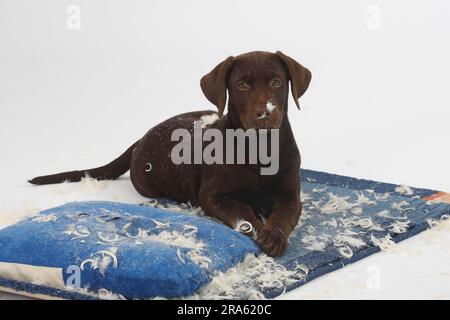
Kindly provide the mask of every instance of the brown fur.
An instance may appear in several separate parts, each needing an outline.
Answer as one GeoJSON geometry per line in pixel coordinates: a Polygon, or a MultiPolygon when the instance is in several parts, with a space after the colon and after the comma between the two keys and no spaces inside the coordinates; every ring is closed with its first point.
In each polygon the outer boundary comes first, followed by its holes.
{"type": "Polygon", "coordinates": [[[248,220],[256,230],[257,240],[264,252],[272,256],[279,256],[286,250],[288,237],[297,224],[301,211],[299,170],[300,166],[300,154],[293,136],[287,114],[288,88],[291,82],[291,92],[298,107],[298,99],[307,90],[312,74],[296,61],[280,52],[274,53],[256,51],[226,59],[201,79],[201,87],[208,100],[217,106],[221,116],[224,112],[228,90],[229,96],[228,113],[211,126],[218,129],[224,133],[226,129],[273,128],[279,129],[280,162],[279,171],[274,175],[260,175],[260,164],[186,164],[176,165],[171,161],[170,153],[176,142],[171,140],[171,134],[174,129],[185,128],[192,132],[193,122],[211,111],[190,112],[172,117],[149,130],[146,135],[129,148],[124,154],[106,166],[85,170],[68,172],[34,178],[28,182],[35,184],[46,184],[67,181],[78,181],[86,174],[98,179],[115,179],[130,169],[132,183],[139,193],[147,197],[167,197],[181,202],[189,201],[196,205],[200,205],[208,216],[217,218],[234,229],[238,220],[248,220]],[[266,117],[258,119],[259,115],[266,111],[266,104],[269,99],[278,107],[266,117]],[[264,224],[254,212],[262,212],[268,221],[264,224]],[[152,164],[152,170],[147,173],[148,163],[152,164]],[[281,80],[273,82],[275,78],[281,80]]]}

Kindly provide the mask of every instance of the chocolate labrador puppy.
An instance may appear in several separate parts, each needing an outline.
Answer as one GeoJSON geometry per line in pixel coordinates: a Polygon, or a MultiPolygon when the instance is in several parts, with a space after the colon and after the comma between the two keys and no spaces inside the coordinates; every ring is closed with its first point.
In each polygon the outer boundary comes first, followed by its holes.
{"type": "MultiPolygon", "coordinates": [[[[202,78],[200,84],[206,98],[218,108],[218,113],[207,111],[191,112],[175,116],[150,129],[146,135],[126,150],[121,156],[105,166],[84,170],[67,172],[34,178],[28,182],[38,185],[80,180],[86,175],[98,179],[115,179],[130,170],[131,181],[138,192],[147,197],[166,197],[182,202],[188,201],[203,208],[206,215],[216,218],[234,229],[242,221],[249,222],[253,229],[255,238],[264,252],[271,256],[281,256],[287,248],[289,235],[297,224],[301,213],[300,190],[300,154],[293,136],[288,118],[288,89],[290,81],[292,95],[299,108],[298,100],[308,88],[311,78],[310,71],[291,58],[280,52],[273,53],[256,51],[229,58],[222,62],[202,78]],[[262,165],[260,161],[256,163],[229,163],[193,164],[187,163],[175,164],[171,156],[177,141],[173,141],[173,131],[181,128],[193,134],[193,123],[204,117],[217,118],[217,121],[210,121],[204,126],[213,128],[224,134],[227,129],[257,130],[266,129],[269,135],[278,128],[279,166],[276,174],[262,175],[260,169],[262,165]],[[227,90],[229,98],[227,115],[223,115],[227,98],[227,90]]],[[[224,148],[225,153],[231,151],[224,148]]]]}

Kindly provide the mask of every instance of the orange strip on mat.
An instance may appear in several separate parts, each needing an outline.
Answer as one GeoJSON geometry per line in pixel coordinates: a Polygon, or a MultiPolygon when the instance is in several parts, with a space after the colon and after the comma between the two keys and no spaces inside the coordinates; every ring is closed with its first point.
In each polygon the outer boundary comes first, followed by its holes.
{"type": "Polygon", "coordinates": [[[425,197],[422,199],[429,201],[435,202],[439,202],[450,203],[450,193],[442,192],[438,192],[438,193],[425,197]]]}

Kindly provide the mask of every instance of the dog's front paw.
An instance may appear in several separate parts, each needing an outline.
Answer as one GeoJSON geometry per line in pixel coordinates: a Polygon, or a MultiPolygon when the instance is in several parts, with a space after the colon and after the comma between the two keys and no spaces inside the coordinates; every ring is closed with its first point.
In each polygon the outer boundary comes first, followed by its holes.
{"type": "Polygon", "coordinates": [[[284,253],[287,248],[288,244],[288,240],[286,236],[277,228],[269,226],[265,226],[258,231],[256,240],[265,254],[274,257],[280,256],[284,253]]]}

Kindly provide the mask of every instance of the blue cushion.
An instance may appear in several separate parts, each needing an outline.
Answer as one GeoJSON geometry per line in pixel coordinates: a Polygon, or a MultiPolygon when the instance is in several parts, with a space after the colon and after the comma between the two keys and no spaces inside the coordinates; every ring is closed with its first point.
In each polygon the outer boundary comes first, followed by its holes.
{"type": "MultiPolygon", "coordinates": [[[[215,271],[224,271],[241,261],[247,253],[259,254],[259,249],[253,240],[225,226],[211,220],[196,216],[177,213],[151,207],[111,202],[76,202],[43,211],[36,216],[0,230],[0,277],[3,282],[8,281],[18,286],[35,277],[20,273],[34,272],[53,273],[53,277],[62,277],[57,283],[64,283],[64,287],[55,289],[65,290],[67,285],[77,287],[94,293],[104,289],[127,298],[145,298],[157,296],[172,297],[191,295],[202,286],[209,282],[215,271]]],[[[52,288],[56,283],[49,283],[47,278],[41,276],[44,286],[52,288]]]]}

